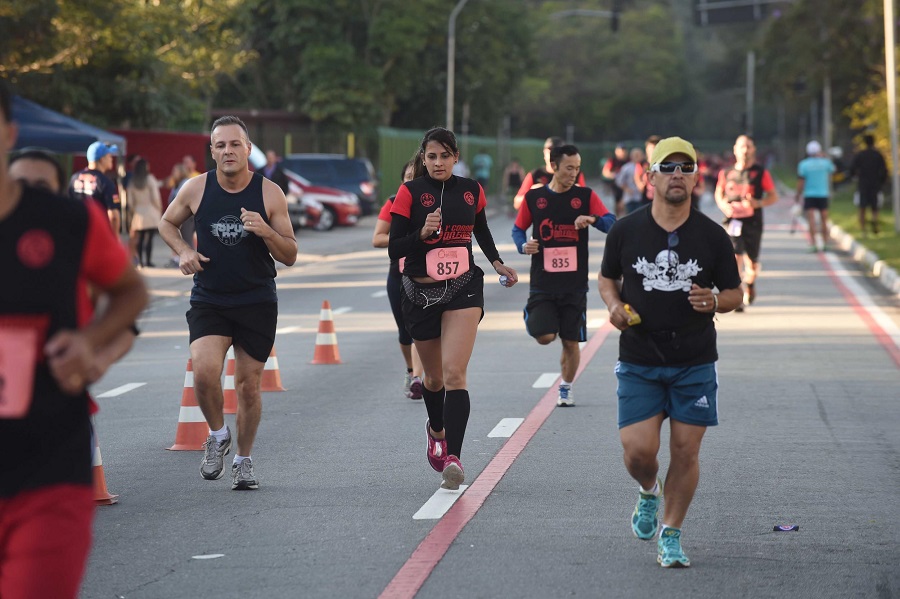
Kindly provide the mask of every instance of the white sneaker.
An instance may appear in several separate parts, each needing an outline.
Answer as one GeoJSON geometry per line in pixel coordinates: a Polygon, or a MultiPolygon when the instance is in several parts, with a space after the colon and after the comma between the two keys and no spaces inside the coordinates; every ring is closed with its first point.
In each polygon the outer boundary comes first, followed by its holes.
{"type": "Polygon", "coordinates": [[[571,386],[566,386],[560,385],[558,389],[559,393],[557,402],[557,406],[564,407],[562,406],[569,407],[575,405],[574,398],[574,393],[571,386]]]}

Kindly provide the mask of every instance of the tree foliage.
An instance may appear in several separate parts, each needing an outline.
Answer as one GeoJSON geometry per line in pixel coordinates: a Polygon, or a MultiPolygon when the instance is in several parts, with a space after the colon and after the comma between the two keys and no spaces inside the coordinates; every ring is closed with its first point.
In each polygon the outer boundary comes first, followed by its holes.
{"type": "Polygon", "coordinates": [[[768,30],[760,49],[766,67],[762,72],[762,84],[769,92],[800,100],[815,98],[820,94],[826,77],[830,79],[834,104],[838,106],[847,106],[884,84],[882,18],[882,0],[859,0],[853,3],[842,0],[797,0],[768,30]]]}
{"type": "Polygon", "coordinates": [[[239,0],[220,0],[214,3],[197,0],[162,1],[158,0],[13,0],[0,7],[0,75],[12,81],[19,92],[37,101],[77,116],[90,115],[92,122],[108,126],[165,127],[201,120],[207,102],[215,92],[218,79],[245,64],[254,54],[233,31],[239,0]]]}
{"type": "MultiPolygon", "coordinates": [[[[612,32],[608,18],[558,16],[569,3],[545,3],[534,43],[538,66],[527,76],[516,105],[516,112],[529,135],[564,134],[567,124],[575,125],[580,139],[615,138],[626,134],[637,118],[653,110],[675,111],[685,93],[683,33],[670,8],[651,2],[635,2],[621,15],[619,32],[612,32]]],[[[594,8],[608,8],[607,3],[594,2],[594,8]]]]}

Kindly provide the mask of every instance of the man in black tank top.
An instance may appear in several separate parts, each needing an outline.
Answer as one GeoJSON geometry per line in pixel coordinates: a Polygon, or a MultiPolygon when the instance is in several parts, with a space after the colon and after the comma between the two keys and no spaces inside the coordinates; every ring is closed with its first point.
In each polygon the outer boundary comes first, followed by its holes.
{"type": "Polygon", "coordinates": [[[161,236],[178,256],[181,273],[195,276],[190,309],[187,313],[195,391],[198,403],[210,429],[200,470],[204,479],[220,479],[224,472],[224,456],[230,452],[232,441],[230,429],[225,425],[223,412],[224,398],[220,382],[227,349],[233,345],[235,358],[235,384],[238,400],[237,448],[232,467],[232,489],[257,489],[258,483],[251,461],[251,452],[261,416],[261,375],[274,343],[277,314],[274,259],[290,267],[297,259],[297,247],[284,193],[275,183],[248,169],[251,146],[246,126],[238,117],[226,116],[214,121],[211,133],[211,152],[217,168],[187,181],[163,216],[159,229],[161,236]],[[195,250],[183,241],[178,228],[191,216],[195,218],[198,246],[195,250]]]}

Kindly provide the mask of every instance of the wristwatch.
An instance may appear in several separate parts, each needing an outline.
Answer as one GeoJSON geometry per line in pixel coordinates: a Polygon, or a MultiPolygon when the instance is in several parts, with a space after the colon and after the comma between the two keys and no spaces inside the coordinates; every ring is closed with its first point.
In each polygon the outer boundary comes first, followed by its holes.
{"type": "Polygon", "coordinates": [[[595,214],[593,214],[589,215],[595,218],[594,224],[595,223],[599,221],[601,217],[599,215],[595,214]]]}

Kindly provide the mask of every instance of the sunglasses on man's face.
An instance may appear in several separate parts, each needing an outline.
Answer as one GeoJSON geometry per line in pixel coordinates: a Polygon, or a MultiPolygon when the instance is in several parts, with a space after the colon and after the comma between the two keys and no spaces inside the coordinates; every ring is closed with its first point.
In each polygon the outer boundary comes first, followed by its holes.
{"type": "Polygon", "coordinates": [[[677,168],[683,174],[694,174],[697,170],[697,164],[694,162],[663,162],[652,165],[650,170],[653,172],[657,172],[665,174],[673,174],[677,168]]]}

